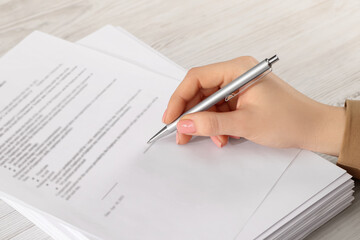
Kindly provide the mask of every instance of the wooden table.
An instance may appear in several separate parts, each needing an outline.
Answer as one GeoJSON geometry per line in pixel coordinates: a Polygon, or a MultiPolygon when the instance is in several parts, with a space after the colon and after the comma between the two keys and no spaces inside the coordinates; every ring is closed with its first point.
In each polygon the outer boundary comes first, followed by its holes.
{"type": "MultiPolygon", "coordinates": [[[[107,24],[119,25],[184,67],[188,68],[233,58],[243,55],[252,55],[259,59],[278,53],[282,63],[276,66],[276,73],[300,91],[321,102],[341,106],[346,98],[359,98],[360,94],[360,2],[356,0],[340,1],[319,0],[283,1],[255,0],[251,1],[237,0],[154,0],[150,1],[142,0],[131,1],[124,0],[0,0],[0,55],[2,55],[34,30],[40,30],[71,41],[75,41],[107,24]]],[[[360,229],[359,182],[356,181],[355,201],[350,207],[312,234],[308,239],[359,239],[360,229]]],[[[0,201],[0,239],[50,239],[48,236],[4,203],[0,201]]],[[[326,156],[330,161],[335,162],[337,158],[326,156]]]]}

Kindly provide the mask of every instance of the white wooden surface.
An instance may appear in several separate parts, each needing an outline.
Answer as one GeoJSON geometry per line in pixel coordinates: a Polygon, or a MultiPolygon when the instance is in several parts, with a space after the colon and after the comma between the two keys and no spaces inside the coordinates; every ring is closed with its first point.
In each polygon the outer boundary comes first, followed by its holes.
{"type": "MultiPolygon", "coordinates": [[[[0,56],[34,30],[40,30],[74,42],[106,24],[120,25],[156,49],[186,68],[234,58],[241,55],[252,55],[259,59],[278,53],[282,63],[276,66],[276,73],[302,92],[321,102],[340,106],[346,98],[359,98],[360,94],[360,1],[356,0],[339,1],[321,0],[284,1],[254,0],[250,1],[240,0],[131,0],[0,0],[0,56]]],[[[360,184],[356,181],[355,201],[353,205],[312,234],[308,239],[360,239],[360,204],[359,200],[360,184]]],[[[2,202],[0,202],[0,239],[51,239],[32,224],[2,202]]],[[[337,158],[327,157],[331,161],[335,162],[337,158]]]]}

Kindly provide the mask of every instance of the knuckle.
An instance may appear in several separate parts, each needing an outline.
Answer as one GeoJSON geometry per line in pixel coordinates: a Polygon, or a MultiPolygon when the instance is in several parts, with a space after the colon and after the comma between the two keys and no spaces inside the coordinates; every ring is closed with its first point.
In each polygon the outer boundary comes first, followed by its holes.
{"type": "Polygon", "coordinates": [[[195,68],[191,68],[187,73],[185,78],[191,78],[195,76],[196,76],[196,75],[198,71],[198,67],[193,67],[195,68]]]}
{"type": "Polygon", "coordinates": [[[236,58],[236,60],[237,62],[245,67],[247,67],[251,66],[251,67],[257,64],[258,62],[254,57],[250,56],[243,56],[236,58]]]}
{"type": "Polygon", "coordinates": [[[242,59],[242,61],[249,62],[257,62],[257,60],[252,56],[244,56],[240,57],[242,59]]]}

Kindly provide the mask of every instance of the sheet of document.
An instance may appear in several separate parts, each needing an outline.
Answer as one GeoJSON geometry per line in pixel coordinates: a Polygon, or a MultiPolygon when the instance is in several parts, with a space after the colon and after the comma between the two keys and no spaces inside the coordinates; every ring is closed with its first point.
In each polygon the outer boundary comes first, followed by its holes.
{"type": "Polygon", "coordinates": [[[31,206],[56,217],[62,221],[99,237],[107,239],[170,239],[233,239],[282,173],[299,151],[294,149],[280,150],[262,147],[247,141],[233,141],[224,149],[216,149],[207,138],[198,138],[186,147],[177,146],[172,135],[148,147],[145,141],[162,125],[159,119],[166,106],[169,96],[176,86],[170,78],[150,72],[128,63],[41,33],[35,32],[2,58],[0,62],[0,123],[1,173],[0,190],[14,201],[31,206]]]}
{"type": "Polygon", "coordinates": [[[307,210],[314,204],[319,201],[332,191],[333,191],[352,178],[346,171],[338,167],[317,155],[311,152],[306,151],[302,151],[285,172],[276,185],[239,234],[238,239],[263,239],[265,238],[298,215],[307,210]]]}
{"type": "Polygon", "coordinates": [[[116,28],[110,25],[108,25],[78,41],[79,44],[92,46],[91,48],[115,57],[135,64],[152,71],[180,81],[186,76],[186,70],[172,61],[137,38],[120,27],[116,28]],[[115,45],[117,49],[113,49],[115,45]]]}
{"type": "MultiPolygon", "coordinates": [[[[116,28],[109,25],[104,27],[77,42],[80,44],[92,46],[91,48],[108,54],[127,61],[165,76],[169,76],[177,81],[181,81],[186,74],[186,70],[135,37],[120,27],[116,28]]],[[[8,199],[3,200],[13,207],[34,223],[54,239],[65,240],[85,239],[87,237],[81,235],[81,233],[71,229],[67,228],[57,221],[49,217],[40,214],[28,208],[25,208],[19,204],[13,202],[8,199]]]]}

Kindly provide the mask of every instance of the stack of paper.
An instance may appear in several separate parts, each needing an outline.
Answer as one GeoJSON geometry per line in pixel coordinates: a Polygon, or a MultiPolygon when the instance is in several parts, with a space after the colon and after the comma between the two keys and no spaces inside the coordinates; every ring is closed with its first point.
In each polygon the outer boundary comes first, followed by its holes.
{"type": "Polygon", "coordinates": [[[160,119],[170,95],[185,74],[185,70],[120,28],[107,26],[74,44],[37,32],[33,33],[0,60],[0,135],[1,161],[0,188],[2,199],[22,213],[55,239],[287,239],[302,239],[348,206],[353,199],[353,182],[346,172],[311,152],[294,149],[274,149],[260,146],[244,140],[233,140],[223,149],[214,148],[208,139],[199,137],[186,146],[176,146],[173,135],[147,147],[146,141],[161,125],[160,119]]]}

